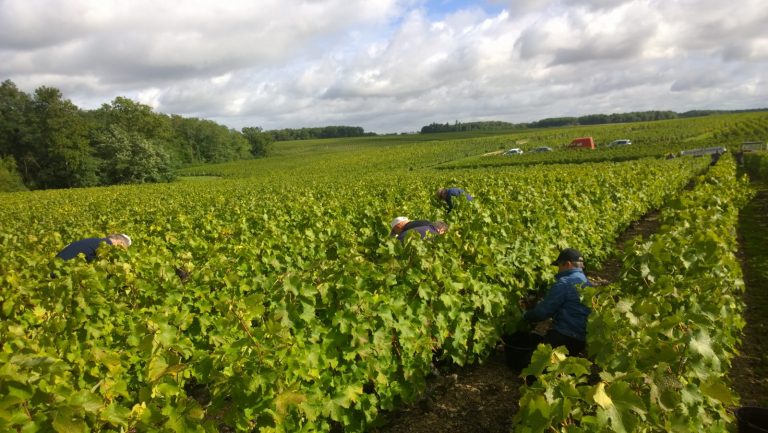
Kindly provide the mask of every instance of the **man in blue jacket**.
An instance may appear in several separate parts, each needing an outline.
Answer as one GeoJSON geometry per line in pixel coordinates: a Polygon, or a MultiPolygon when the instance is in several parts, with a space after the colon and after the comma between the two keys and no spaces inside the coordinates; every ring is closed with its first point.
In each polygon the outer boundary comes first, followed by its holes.
{"type": "Polygon", "coordinates": [[[566,248],[560,252],[559,257],[551,264],[558,267],[556,281],[550,288],[544,299],[533,308],[525,312],[524,319],[531,322],[542,321],[549,318],[553,318],[553,325],[544,338],[544,342],[548,343],[554,347],[565,345],[571,355],[578,355],[584,350],[586,343],[586,333],[587,319],[591,310],[581,302],[580,287],[592,285],[586,277],[583,270],[584,260],[580,252],[572,248],[566,248]]]}
{"type": "Polygon", "coordinates": [[[457,197],[463,195],[466,197],[467,201],[472,201],[473,197],[460,188],[453,187],[451,188],[439,188],[436,192],[437,198],[443,201],[447,204],[447,212],[450,212],[454,206],[452,200],[453,197],[457,197]]]}
{"type": "Polygon", "coordinates": [[[97,257],[96,253],[99,246],[103,243],[110,245],[117,245],[126,248],[130,246],[132,242],[129,236],[124,234],[111,234],[104,238],[88,238],[79,240],[71,243],[59,252],[56,257],[66,260],[70,260],[82,253],[85,257],[86,261],[90,262],[97,257]]]}

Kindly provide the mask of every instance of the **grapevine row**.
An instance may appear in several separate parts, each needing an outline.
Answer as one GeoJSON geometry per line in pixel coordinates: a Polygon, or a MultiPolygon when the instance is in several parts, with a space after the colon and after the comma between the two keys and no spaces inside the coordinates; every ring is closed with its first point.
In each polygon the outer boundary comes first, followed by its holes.
{"type": "Polygon", "coordinates": [[[723,160],[698,181],[694,189],[684,194],[662,213],[662,228],[647,240],[636,239],[625,252],[622,279],[609,287],[591,290],[584,298],[593,310],[588,327],[588,359],[565,357],[562,350],[540,345],[526,374],[536,375],[537,381],[525,389],[516,419],[518,433],[544,430],[605,432],[725,431],[732,418],[729,409],[737,401],[724,380],[740,338],[743,284],[737,259],[735,229],[739,209],[747,202],[750,192],[745,179],[736,177],[732,158],[723,160]]]}
{"type": "Polygon", "coordinates": [[[516,301],[523,292],[551,276],[547,264],[560,247],[576,244],[597,261],[607,256],[612,239],[632,221],[672,197],[708,162],[702,159],[665,161],[652,159],[631,162],[524,169],[422,174],[404,174],[395,190],[378,175],[358,176],[356,186],[327,188],[324,180],[276,185],[245,180],[187,184],[174,189],[152,186],[9,195],[0,212],[1,267],[0,387],[5,399],[0,411],[2,429],[38,428],[60,431],[113,430],[216,431],[222,424],[241,430],[280,431],[327,431],[340,424],[346,431],[363,431],[381,412],[418,396],[435,357],[470,363],[491,351],[505,325],[517,319],[516,301]],[[135,244],[129,250],[107,249],[93,263],[52,261],[57,245],[100,228],[104,233],[118,229],[132,234],[135,244]],[[402,244],[388,237],[388,218],[400,214],[448,219],[451,231],[433,242],[409,240],[402,244]],[[477,196],[476,201],[460,203],[448,216],[429,202],[435,186],[458,181],[477,196]],[[177,278],[176,267],[190,272],[188,281],[177,278]]]}

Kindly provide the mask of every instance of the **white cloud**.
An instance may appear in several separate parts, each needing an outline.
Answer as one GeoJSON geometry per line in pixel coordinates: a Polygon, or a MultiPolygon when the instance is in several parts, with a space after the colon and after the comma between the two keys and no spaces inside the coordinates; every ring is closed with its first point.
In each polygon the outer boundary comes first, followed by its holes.
{"type": "Polygon", "coordinates": [[[61,44],[83,36],[94,30],[93,14],[82,13],[81,4],[75,1],[71,2],[52,2],[44,0],[12,1],[6,0],[0,3],[0,49],[7,49],[22,52],[61,44]]]}
{"type": "Polygon", "coordinates": [[[162,90],[157,88],[148,88],[138,92],[136,99],[140,103],[155,108],[159,107],[159,98],[162,93],[162,90]]]}
{"type": "Polygon", "coordinates": [[[165,112],[213,119],[232,127],[261,126],[267,129],[340,124],[361,126],[379,132],[416,130],[429,123],[491,119],[518,122],[554,116],[655,109],[746,108],[765,105],[768,95],[764,71],[768,65],[768,10],[761,0],[502,0],[373,0],[362,2],[339,0],[188,1],[183,3],[152,0],[0,0],[0,79],[9,78],[27,92],[42,84],[57,87],[77,104],[89,109],[123,95],[165,112]]]}

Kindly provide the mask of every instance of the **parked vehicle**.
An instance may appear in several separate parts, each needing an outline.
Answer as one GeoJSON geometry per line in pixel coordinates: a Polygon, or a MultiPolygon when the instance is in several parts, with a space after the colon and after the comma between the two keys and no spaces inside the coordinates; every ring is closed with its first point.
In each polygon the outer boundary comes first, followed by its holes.
{"type": "Polygon", "coordinates": [[[743,142],[740,147],[740,150],[744,152],[761,151],[768,150],[768,147],[765,142],[757,141],[751,141],[747,142],[743,142]]]}
{"type": "Polygon", "coordinates": [[[724,147],[710,147],[708,148],[703,148],[691,149],[680,151],[679,156],[698,156],[709,155],[717,153],[722,154],[728,150],[724,147]]]}
{"type": "Polygon", "coordinates": [[[543,146],[541,147],[537,147],[533,149],[532,148],[532,152],[540,153],[541,152],[549,152],[553,150],[551,147],[543,146]]]}
{"type": "Polygon", "coordinates": [[[523,150],[519,148],[511,148],[503,153],[503,155],[516,155],[523,154],[523,150]]]}
{"type": "Polygon", "coordinates": [[[632,144],[631,140],[627,139],[618,139],[620,140],[615,140],[610,143],[609,143],[607,147],[615,147],[631,145],[632,144]]]}
{"type": "Polygon", "coordinates": [[[567,146],[567,148],[580,149],[595,149],[595,145],[592,137],[582,137],[580,138],[576,138],[571,141],[567,146]]]}

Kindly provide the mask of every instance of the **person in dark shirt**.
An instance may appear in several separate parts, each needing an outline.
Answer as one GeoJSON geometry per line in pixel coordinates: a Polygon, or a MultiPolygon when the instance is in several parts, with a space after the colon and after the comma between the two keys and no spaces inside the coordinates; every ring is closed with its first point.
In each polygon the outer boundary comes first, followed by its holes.
{"type": "Polygon", "coordinates": [[[403,230],[403,228],[409,221],[408,217],[400,216],[392,220],[390,224],[391,229],[390,236],[398,236],[403,230]]]}
{"type": "Polygon", "coordinates": [[[585,349],[587,320],[591,310],[581,302],[580,287],[592,285],[583,272],[584,259],[578,250],[571,248],[566,248],[560,252],[559,257],[551,264],[558,267],[558,272],[555,276],[556,280],[544,298],[532,309],[526,311],[523,317],[526,321],[533,322],[542,321],[549,318],[553,318],[552,328],[547,333],[544,338],[544,342],[550,344],[554,347],[565,345],[571,355],[577,355],[585,349]]]}
{"type": "Polygon", "coordinates": [[[710,166],[713,166],[717,164],[723,153],[722,151],[718,151],[712,154],[711,155],[711,159],[710,166]]]}
{"type": "Polygon", "coordinates": [[[70,260],[82,253],[85,257],[86,261],[90,262],[96,258],[96,253],[99,246],[103,243],[120,246],[126,248],[130,246],[132,242],[129,236],[124,234],[111,234],[104,238],[86,238],[70,243],[55,256],[64,260],[70,260]]]}
{"type": "MultiPolygon", "coordinates": [[[[581,356],[586,346],[586,337],[587,319],[591,309],[582,304],[579,289],[584,286],[592,286],[583,272],[584,260],[579,251],[572,248],[563,249],[552,265],[559,267],[555,283],[551,286],[544,298],[533,308],[525,311],[521,324],[528,328],[531,322],[540,322],[553,317],[552,326],[544,336],[536,332],[526,332],[521,330],[513,334],[503,336],[508,364],[515,370],[523,370],[530,362],[532,354],[539,342],[549,344],[553,347],[565,346],[570,355],[581,356]]],[[[521,301],[523,309],[527,307],[528,302],[521,301]]]]}
{"type": "Polygon", "coordinates": [[[464,195],[468,201],[472,201],[473,197],[460,188],[453,187],[451,188],[440,188],[436,191],[436,195],[438,199],[444,201],[447,206],[447,212],[450,212],[454,206],[452,198],[464,195]]]}
{"type": "Polygon", "coordinates": [[[411,225],[410,227],[406,224],[402,232],[397,235],[397,239],[402,242],[407,237],[409,233],[414,232],[419,234],[422,239],[427,237],[440,235],[445,233],[448,228],[447,224],[441,221],[435,221],[435,222],[420,220],[422,221],[415,221],[412,223],[419,223],[411,225]]]}
{"type": "Polygon", "coordinates": [[[738,166],[744,166],[744,151],[742,150],[740,150],[736,152],[735,151],[734,155],[736,162],[738,166]]]}
{"type": "Polygon", "coordinates": [[[402,216],[394,219],[391,223],[391,229],[390,236],[399,236],[402,232],[419,227],[426,226],[433,224],[432,221],[426,220],[418,220],[412,221],[407,218],[402,216]]]}

